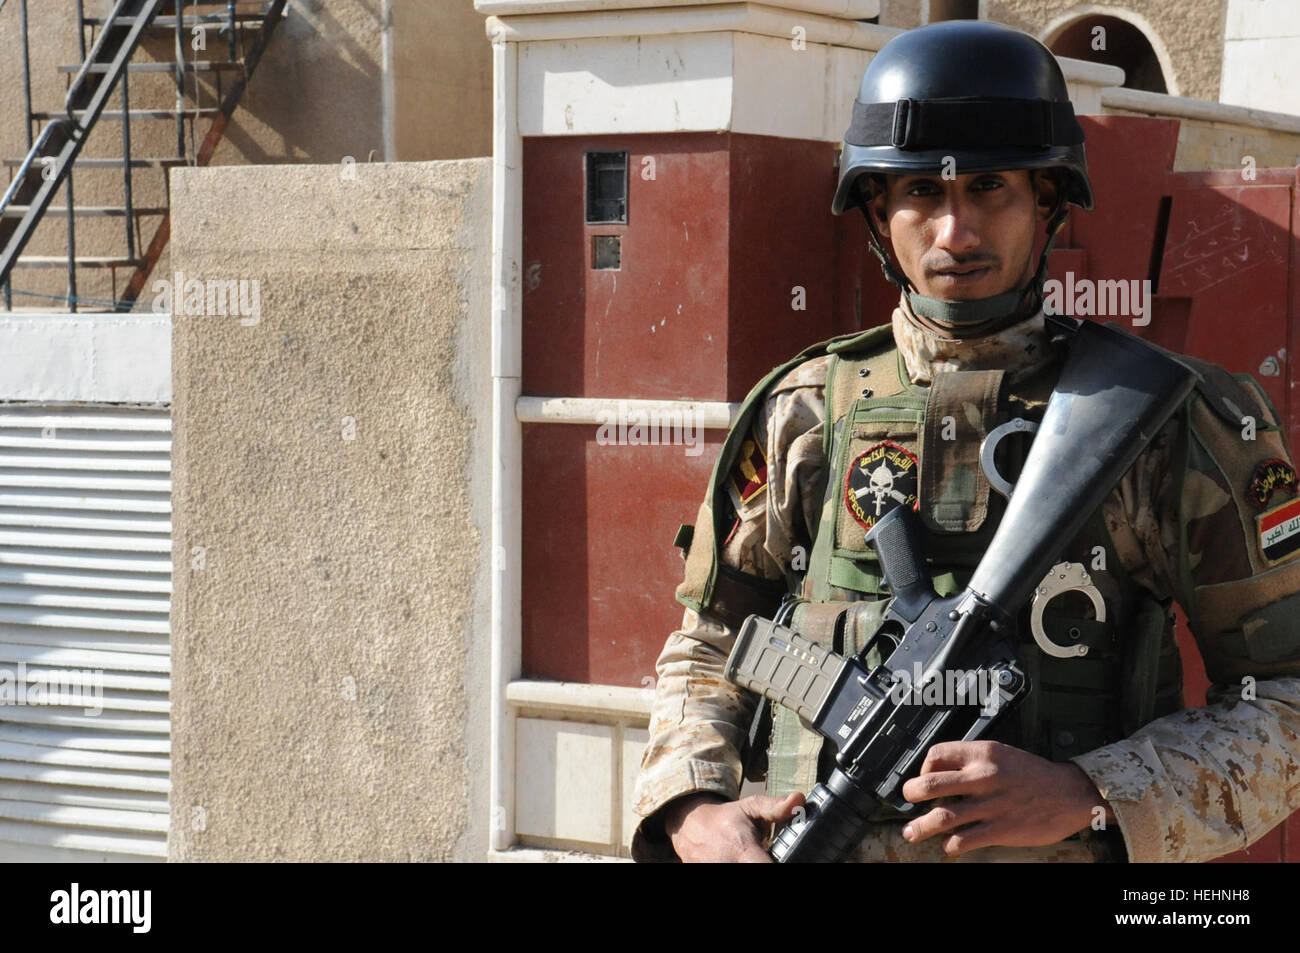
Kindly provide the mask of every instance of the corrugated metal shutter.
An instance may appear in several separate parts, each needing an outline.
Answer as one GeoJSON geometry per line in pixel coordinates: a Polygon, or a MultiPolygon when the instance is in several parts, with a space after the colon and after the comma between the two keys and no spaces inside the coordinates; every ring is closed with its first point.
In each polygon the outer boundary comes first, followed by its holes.
{"type": "Polygon", "coordinates": [[[11,682],[22,664],[28,673],[59,671],[68,687],[102,685],[102,712],[86,712],[88,696],[64,695],[47,704],[0,703],[0,860],[165,860],[169,786],[170,578],[170,413],[164,409],[93,406],[52,407],[0,404],[0,680],[7,670],[11,682]]]}

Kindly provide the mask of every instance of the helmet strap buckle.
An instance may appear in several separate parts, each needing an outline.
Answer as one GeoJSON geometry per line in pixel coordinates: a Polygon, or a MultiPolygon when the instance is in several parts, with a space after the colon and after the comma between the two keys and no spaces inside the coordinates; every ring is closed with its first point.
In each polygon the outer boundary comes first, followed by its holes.
{"type": "Polygon", "coordinates": [[[894,115],[891,138],[894,148],[906,149],[909,147],[909,133],[908,122],[912,112],[912,99],[902,98],[895,103],[894,115]]]}

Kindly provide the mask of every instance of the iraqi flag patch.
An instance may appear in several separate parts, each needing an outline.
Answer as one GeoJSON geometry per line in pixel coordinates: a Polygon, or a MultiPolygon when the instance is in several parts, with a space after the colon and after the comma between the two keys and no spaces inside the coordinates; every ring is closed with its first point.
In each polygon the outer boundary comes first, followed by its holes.
{"type": "Polygon", "coordinates": [[[1261,550],[1266,559],[1271,562],[1276,562],[1293,556],[1300,551],[1300,497],[1256,517],[1259,533],[1261,550]]]}
{"type": "Polygon", "coordinates": [[[854,519],[866,529],[871,529],[879,518],[900,504],[915,508],[918,499],[917,460],[915,455],[899,445],[887,441],[871,447],[854,458],[848,469],[845,488],[845,503],[854,519]]]}

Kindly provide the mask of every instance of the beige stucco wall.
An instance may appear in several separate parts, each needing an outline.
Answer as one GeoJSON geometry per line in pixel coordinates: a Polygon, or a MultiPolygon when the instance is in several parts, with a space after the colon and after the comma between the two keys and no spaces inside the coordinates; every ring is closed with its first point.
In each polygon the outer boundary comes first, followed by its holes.
{"type": "MultiPolygon", "coordinates": [[[[389,138],[395,159],[463,158],[491,154],[490,43],[470,0],[289,0],[287,20],[280,24],[210,164],[335,163],[350,155],[359,162],[384,161],[389,138]],[[385,76],[385,33],[390,45],[391,75],[385,76]],[[392,30],[385,26],[391,5],[392,30]]],[[[61,108],[68,78],[55,67],[79,62],[74,3],[30,3],[33,105],[38,111],[61,108]]],[[[0,155],[18,157],[27,153],[24,125],[18,3],[9,3],[0,13],[0,49],[14,54],[0,57],[0,103],[0,155]]],[[[122,219],[81,218],[76,221],[78,254],[125,254],[122,219]]],[[[77,205],[123,205],[122,171],[87,169],[77,172],[74,187],[77,205]]],[[[175,121],[141,120],[132,123],[132,150],[136,156],[173,156],[177,153],[175,121]]],[[[132,109],[166,109],[175,106],[175,84],[170,74],[136,73],[129,76],[132,109]]],[[[84,270],[78,274],[78,295],[106,301],[115,297],[131,274],[121,268],[115,284],[109,272],[84,270]]],[[[65,255],[67,229],[62,217],[47,216],[27,249],[31,254],[65,255]]],[[[132,182],[136,206],[165,206],[167,180],[161,171],[137,171],[132,182]]],[[[121,156],[121,123],[103,119],[90,134],[83,156],[121,156]]],[[[14,288],[59,296],[66,287],[65,273],[24,269],[14,279],[14,288]]],[[[174,60],[174,38],[167,31],[151,34],[137,54],[137,62],[174,60]]],[[[210,30],[205,52],[185,47],[186,59],[224,59],[228,53],[224,37],[210,30]]],[[[219,103],[214,75],[200,72],[197,101],[204,108],[219,103]]],[[[142,245],[150,242],[159,218],[142,218],[142,245]]],[[[15,306],[59,306],[48,299],[18,296],[15,306]]],[[[199,119],[193,145],[201,144],[211,118],[199,119]]],[[[87,1],[87,15],[105,12],[112,4],[87,1]]],[[[155,274],[166,275],[170,268],[165,255],[155,274]]],[[[222,75],[222,90],[229,87],[232,75],[222,75]]],[[[107,108],[121,108],[116,94],[107,108]]]]}
{"type": "Polygon", "coordinates": [[[248,326],[236,317],[174,315],[172,806],[169,853],[172,860],[472,860],[485,856],[487,826],[488,494],[470,492],[488,482],[491,166],[487,159],[359,166],[349,182],[335,165],[188,169],[173,175],[173,265],[188,277],[260,280],[261,320],[248,326]],[[203,568],[194,568],[195,547],[202,547],[203,568]]]}
{"type": "Polygon", "coordinates": [[[1048,25],[1062,15],[1091,13],[1120,16],[1139,26],[1158,52],[1162,45],[1168,55],[1173,76],[1165,75],[1171,91],[1185,97],[1218,101],[1223,49],[1225,0],[1184,0],[1175,4],[1165,0],[1124,0],[1120,2],[1081,3],[1077,0],[985,0],[986,17],[1040,36],[1048,25]]]}
{"type": "Polygon", "coordinates": [[[922,16],[922,0],[880,0],[880,11],[877,20],[880,25],[904,29],[911,29],[921,25],[925,22],[922,16]]]}
{"type": "Polygon", "coordinates": [[[392,98],[394,159],[405,160],[470,157],[491,154],[492,71],[491,46],[485,31],[485,17],[474,10],[473,0],[439,0],[434,5],[425,0],[392,0],[392,98]],[[433,7],[437,8],[436,22],[430,14],[433,7]]]}

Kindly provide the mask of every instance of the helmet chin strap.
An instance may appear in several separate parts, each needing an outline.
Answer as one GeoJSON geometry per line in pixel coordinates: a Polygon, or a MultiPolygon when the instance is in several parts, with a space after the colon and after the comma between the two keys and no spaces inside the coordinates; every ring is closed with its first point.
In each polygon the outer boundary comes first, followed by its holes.
{"type": "Polygon", "coordinates": [[[1058,233],[1068,216],[1068,204],[1060,198],[1047,225],[1047,241],[1041,254],[1035,274],[1025,286],[983,299],[948,301],[921,295],[892,264],[880,238],[865,202],[859,198],[858,205],[866,219],[871,238],[870,249],[880,261],[885,278],[901,290],[918,322],[936,334],[955,339],[981,337],[1024,319],[1039,309],[1043,299],[1043,287],[1048,273],[1048,259],[1058,233]]]}

